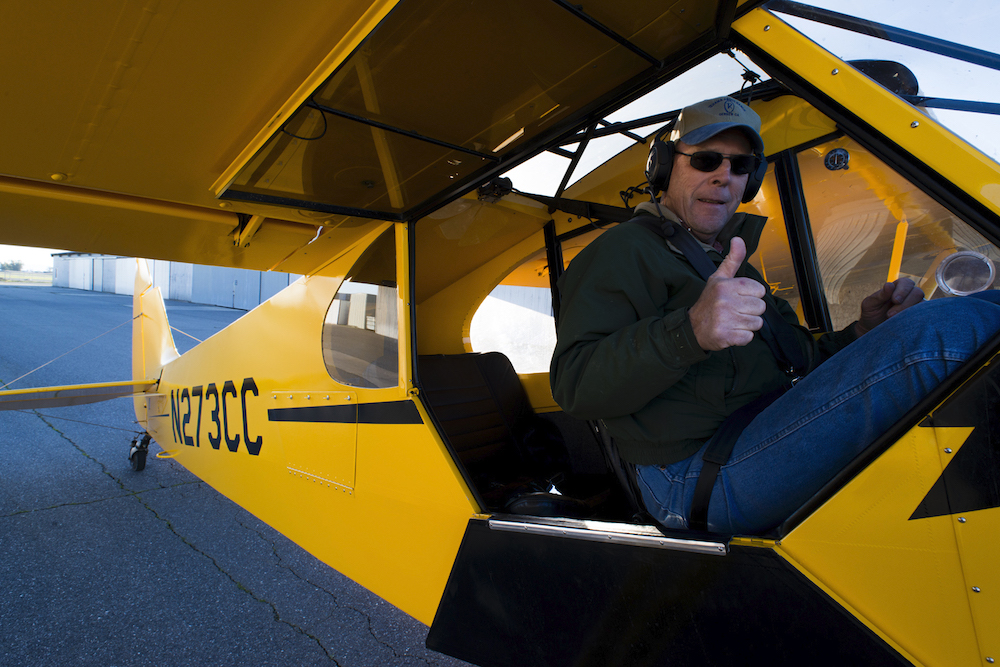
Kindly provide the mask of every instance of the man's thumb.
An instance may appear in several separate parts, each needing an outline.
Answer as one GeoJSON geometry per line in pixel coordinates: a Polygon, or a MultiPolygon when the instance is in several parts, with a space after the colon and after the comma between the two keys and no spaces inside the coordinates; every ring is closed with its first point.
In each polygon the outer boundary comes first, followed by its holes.
{"type": "Polygon", "coordinates": [[[731,244],[729,253],[720,265],[714,275],[724,278],[730,279],[735,277],[746,256],[746,248],[744,240],[739,237],[733,237],[731,244]]]}

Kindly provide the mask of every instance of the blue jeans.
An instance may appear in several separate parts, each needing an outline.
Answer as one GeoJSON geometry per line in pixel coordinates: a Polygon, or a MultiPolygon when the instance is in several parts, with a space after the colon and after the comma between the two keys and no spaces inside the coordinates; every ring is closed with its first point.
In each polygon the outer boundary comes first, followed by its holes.
{"type": "MultiPolygon", "coordinates": [[[[826,361],[758,415],[737,439],[729,462],[721,467],[713,489],[708,515],[709,531],[742,534],[758,534],[778,525],[802,505],[864,449],[899,420],[913,406],[953,372],[1000,329],[1000,291],[991,291],[964,298],[947,298],[921,303],[891,318],[826,361]]],[[[686,528],[696,484],[701,471],[706,444],[696,454],[682,461],[665,466],[649,465],[636,466],[643,501],[652,516],[668,528],[686,528]]]]}

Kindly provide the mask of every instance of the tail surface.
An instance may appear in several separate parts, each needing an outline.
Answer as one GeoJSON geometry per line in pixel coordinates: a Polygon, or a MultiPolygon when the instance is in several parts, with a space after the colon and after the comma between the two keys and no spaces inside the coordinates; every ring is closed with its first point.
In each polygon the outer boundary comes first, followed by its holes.
{"type": "MultiPolygon", "coordinates": [[[[132,375],[134,380],[157,380],[164,365],[179,357],[172,335],[160,289],[153,286],[148,266],[144,259],[137,259],[137,268],[133,296],[133,304],[132,375]]],[[[135,396],[135,407],[137,419],[141,423],[145,423],[147,403],[145,395],[135,396]]]]}

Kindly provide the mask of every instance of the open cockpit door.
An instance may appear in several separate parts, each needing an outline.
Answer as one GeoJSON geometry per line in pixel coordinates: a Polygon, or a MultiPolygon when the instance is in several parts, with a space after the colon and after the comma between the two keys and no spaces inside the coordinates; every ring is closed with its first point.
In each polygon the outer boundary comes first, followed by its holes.
{"type": "Polygon", "coordinates": [[[691,664],[790,664],[802,660],[831,667],[852,664],[895,666],[908,664],[883,640],[840,608],[817,586],[772,551],[722,536],[676,532],[665,535],[650,527],[588,521],[557,520],[541,521],[505,516],[471,520],[427,642],[428,647],[480,665],[554,666],[628,664],[657,665],[691,664]]]}

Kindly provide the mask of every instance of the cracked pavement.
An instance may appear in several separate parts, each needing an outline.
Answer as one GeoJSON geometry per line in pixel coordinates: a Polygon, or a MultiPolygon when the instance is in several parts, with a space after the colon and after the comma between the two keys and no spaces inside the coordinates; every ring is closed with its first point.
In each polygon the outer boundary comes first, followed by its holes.
{"type": "MultiPolygon", "coordinates": [[[[170,460],[153,458],[159,448],[153,444],[145,471],[134,473],[127,462],[128,445],[135,428],[130,398],[105,403],[40,411],[0,412],[0,660],[0,665],[230,665],[447,666],[467,664],[424,649],[427,627],[326,566],[170,460]]],[[[55,288],[0,286],[0,381],[9,381],[131,318],[131,297],[55,288]]],[[[130,375],[130,327],[125,325],[18,382],[12,388],[127,379],[130,375]]],[[[203,339],[242,315],[241,311],[168,301],[168,314],[174,327],[203,339]]],[[[195,342],[175,333],[178,349],[186,350],[195,342]]]]}

